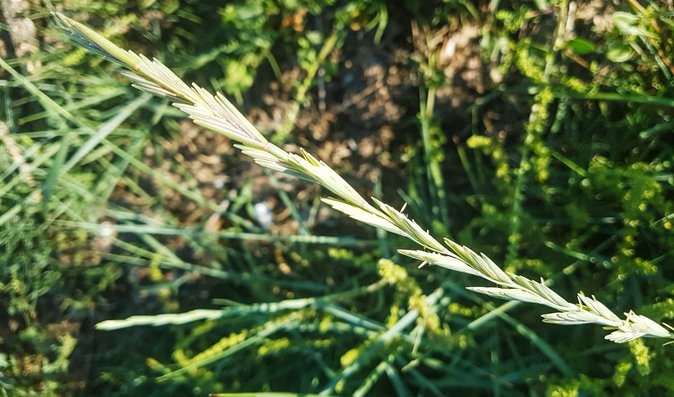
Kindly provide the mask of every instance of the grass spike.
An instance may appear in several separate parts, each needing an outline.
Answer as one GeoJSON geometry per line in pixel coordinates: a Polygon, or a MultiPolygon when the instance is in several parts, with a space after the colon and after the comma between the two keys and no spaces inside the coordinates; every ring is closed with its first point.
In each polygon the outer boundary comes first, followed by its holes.
{"type": "Polygon", "coordinates": [[[416,255],[424,262],[438,261],[440,267],[448,257],[453,259],[454,270],[474,274],[491,281],[501,287],[469,287],[474,291],[495,297],[545,305],[557,308],[560,312],[543,315],[543,321],[558,324],[570,325],[591,323],[610,327],[615,330],[604,338],[611,342],[622,343],[642,337],[674,339],[674,334],[657,322],[633,312],[625,313],[626,319],[621,321],[604,305],[594,298],[579,297],[579,305],[571,305],[545,285],[519,276],[510,276],[485,255],[477,253],[448,239],[443,239],[450,251],[416,223],[401,212],[373,197],[373,202],[378,206],[378,210],[361,197],[344,179],[325,163],[320,161],[304,150],[300,149],[301,156],[289,153],[267,141],[259,131],[219,92],[214,96],[202,88],[194,84],[190,87],[162,63],[120,48],[90,28],[59,13],[53,13],[67,35],[75,42],[96,53],[129,69],[137,78],[131,77],[137,88],[174,99],[174,105],[188,114],[197,124],[220,133],[239,143],[237,147],[252,157],[261,165],[319,184],[336,195],[337,199],[323,199],[333,208],[367,224],[407,237],[424,248],[432,250],[441,255],[427,260],[422,251],[401,251],[402,254],[416,255]],[[466,267],[458,266],[461,261],[466,267]]]}

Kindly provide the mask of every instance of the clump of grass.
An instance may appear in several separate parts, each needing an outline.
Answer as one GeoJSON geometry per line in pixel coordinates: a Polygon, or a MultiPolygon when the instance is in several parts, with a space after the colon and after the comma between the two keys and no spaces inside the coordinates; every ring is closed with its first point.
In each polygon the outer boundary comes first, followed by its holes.
{"type": "MultiPolygon", "coordinates": [[[[399,254],[454,271],[480,277],[496,285],[495,287],[467,287],[471,291],[502,299],[538,304],[553,308],[555,312],[542,315],[545,322],[563,325],[592,324],[601,325],[612,331],[604,338],[612,342],[623,343],[644,337],[674,339],[674,328],[667,326],[670,330],[649,318],[630,311],[622,319],[594,297],[579,292],[577,304],[567,301],[547,286],[544,280],[538,281],[504,271],[489,258],[446,238],[442,244],[403,212],[373,197],[371,204],[329,166],[302,149],[300,154],[289,153],[270,142],[220,93],[214,95],[195,84],[188,85],[162,63],[120,48],[91,29],[61,14],[55,14],[70,38],[79,44],[104,57],[125,67],[124,75],[132,80],[134,87],[170,99],[176,107],[188,114],[195,123],[225,136],[236,142],[235,146],[262,166],[318,184],[330,191],[335,196],[321,199],[324,203],[356,220],[407,238],[423,249],[399,249],[399,254]]],[[[99,328],[119,328],[119,324],[100,323],[99,328]]],[[[138,323],[135,319],[126,324],[138,323]]]]}

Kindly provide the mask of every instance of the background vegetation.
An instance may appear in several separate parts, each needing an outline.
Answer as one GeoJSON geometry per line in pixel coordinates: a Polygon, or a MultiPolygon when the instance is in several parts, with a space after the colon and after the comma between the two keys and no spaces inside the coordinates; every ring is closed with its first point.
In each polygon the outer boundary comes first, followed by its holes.
{"type": "Polygon", "coordinates": [[[333,166],[366,195],[385,197],[392,205],[407,202],[410,215],[437,236],[446,236],[488,255],[510,272],[553,280],[556,291],[569,298],[579,291],[595,295],[617,312],[634,309],[659,321],[674,322],[674,250],[673,29],[671,5],[668,1],[432,1],[255,0],[223,2],[180,0],[4,2],[0,24],[0,323],[0,396],[203,396],[209,393],[275,392],[353,395],[444,396],[461,389],[476,395],[668,395],[674,392],[674,354],[660,341],[637,340],[625,346],[609,343],[600,328],[551,326],[540,322],[542,308],[487,299],[464,290],[468,278],[436,268],[423,268],[394,252],[409,243],[356,223],[321,206],[316,187],[265,171],[235,153],[227,139],[195,127],[166,102],[131,89],[115,65],[74,46],[55,27],[48,11],[55,9],[94,27],[119,44],[162,60],[186,79],[225,92],[272,141],[292,150],[301,145],[333,166]],[[218,309],[217,319],[209,312],[144,318],[142,326],[107,322],[107,331],[93,328],[98,322],[131,316],[187,312],[194,309],[218,309]]]}

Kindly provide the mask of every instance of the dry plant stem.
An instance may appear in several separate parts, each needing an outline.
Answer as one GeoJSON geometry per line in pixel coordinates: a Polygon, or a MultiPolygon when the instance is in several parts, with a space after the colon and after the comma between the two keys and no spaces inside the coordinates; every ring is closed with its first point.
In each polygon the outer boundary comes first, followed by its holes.
{"type": "Polygon", "coordinates": [[[319,184],[334,194],[335,198],[322,198],[323,202],[354,219],[412,240],[422,248],[415,250],[401,249],[397,251],[403,255],[451,270],[480,277],[496,285],[495,287],[467,287],[472,291],[498,298],[539,304],[553,308],[555,312],[542,315],[544,322],[566,325],[599,324],[613,331],[604,338],[612,342],[621,343],[643,337],[674,339],[674,333],[649,318],[630,311],[623,320],[595,298],[579,293],[577,303],[568,302],[541,281],[531,280],[515,274],[506,273],[484,254],[479,254],[448,239],[441,243],[402,212],[374,198],[372,205],[360,195],[339,175],[327,165],[302,149],[300,155],[289,153],[268,141],[220,92],[214,95],[193,83],[190,87],[159,61],[121,49],[91,29],[60,14],[54,14],[68,36],[79,44],[127,68],[123,74],[133,80],[133,87],[172,99],[175,106],[185,112],[196,124],[224,135],[237,142],[235,146],[262,166],[319,184]]]}

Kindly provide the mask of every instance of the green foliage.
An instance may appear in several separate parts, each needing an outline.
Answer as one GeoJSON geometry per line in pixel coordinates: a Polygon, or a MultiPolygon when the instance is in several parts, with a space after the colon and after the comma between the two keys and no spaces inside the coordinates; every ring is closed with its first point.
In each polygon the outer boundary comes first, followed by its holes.
{"type": "MultiPolygon", "coordinates": [[[[325,218],[309,190],[294,199],[298,184],[261,188],[258,179],[248,184],[245,175],[257,172],[250,164],[230,156],[229,141],[195,130],[166,102],[141,96],[124,86],[115,66],[70,45],[46,18],[46,10],[36,10],[42,51],[4,59],[0,73],[0,118],[10,128],[0,147],[0,323],[0,395],[205,395],[209,393],[276,392],[353,395],[444,395],[466,391],[478,395],[667,395],[673,392],[671,347],[649,339],[616,346],[602,339],[605,331],[587,326],[569,328],[542,324],[534,306],[500,302],[465,290],[476,279],[438,268],[416,270],[414,261],[397,255],[381,260],[392,247],[407,246],[396,237],[373,234],[338,216],[325,218]],[[278,199],[273,219],[292,219],[276,229],[262,226],[254,206],[278,199]],[[94,323],[147,314],[141,326],[111,331],[94,330],[94,323]],[[221,314],[188,321],[178,314],[166,325],[158,313],[186,313],[204,307],[221,314]]],[[[389,73],[395,67],[405,79],[395,89],[397,118],[374,119],[396,131],[393,146],[379,157],[395,164],[386,169],[382,196],[395,203],[401,173],[409,182],[405,198],[414,217],[435,236],[447,236],[491,257],[508,271],[551,281],[553,289],[571,302],[578,290],[595,296],[617,314],[631,309],[671,325],[674,314],[672,274],[674,187],[671,107],[674,103],[671,12],[650,2],[640,9],[601,3],[595,14],[608,20],[568,19],[569,2],[508,4],[455,1],[385,3],[378,1],[243,1],[239,2],[151,1],[59,2],[56,6],[70,16],[89,23],[122,46],[160,58],[187,80],[218,89],[250,108],[289,109],[271,126],[273,142],[319,145],[304,128],[350,100],[348,78],[367,84],[357,67],[367,68],[352,48],[361,48],[389,73]],[[478,49],[483,73],[498,78],[481,91],[464,88],[442,56],[449,33],[472,23],[480,29],[468,47],[478,49]],[[276,83],[282,86],[272,106],[258,97],[276,83]],[[320,89],[327,85],[327,107],[321,111],[320,89]],[[379,54],[396,54],[383,63],[379,54]]],[[[355,134],[352,117],[367,134],[372,115],[355,104],[338,114],[328,132],[355,134]]],[[[348,159],[339,167],[356,170],[372,159],[348,159]]],[[[364,97],[367,104],[386,100],[379,96],[364,97]]],[[[394,75],[376,90],[395,83],[394,75]]]]}

